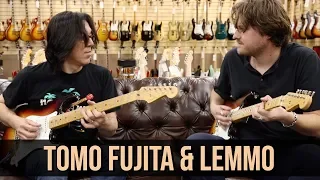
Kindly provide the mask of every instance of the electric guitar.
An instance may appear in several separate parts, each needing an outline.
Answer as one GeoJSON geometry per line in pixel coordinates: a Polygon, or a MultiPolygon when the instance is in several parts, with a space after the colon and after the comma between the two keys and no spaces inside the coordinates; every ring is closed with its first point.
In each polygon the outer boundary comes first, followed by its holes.
{"type": "Polygon", "coordinates": [[[110,26],[109,39],[112,41],[116,41],[118,40],[119,28],[119,22],[117,21],[115,21],[115,11],[116,1],[114,0],[113,3],[113,19],[114,20],[110,21],[110,26]]]}
{"type": "Polygon", "coordinates": [[[199,1],[201,0],[196,0],[196,21],[193,17],[192,21],[193,27],[192,35],[192,39],[196,40],[200,40],[204,39],[204,30],[205,24],[203,21],[202,23],[198,23],[198,11],[199,1]]]}
{"type": "Polygon", "coordinates": [[[1,22],[0,23],[0,41],[4,41],[6,39],[5,30],[4,21],[3,21],[1,22]]]}
{"type": "MultiPolygon", "coordinates": [[[[221,137],[225,139],[232,139],[236,138],[237,134],[239,131],[233,127],[233,124],[246,120],[246,118],[252,115],[253,110],[260,102],[260,98],[258,94],[254,92],[252,92],[233,102],[227,100],[224,105],[231,107],[233,109],[228,116],[232,118],[232,125],[228,128],[224,129],[223,127],[218,126],[217,122],[215,121],[209,132],[210,133],[221,137]]],[[[310,106],[312,102],[312,98],[315,92],[314,91],[298,90],[295,92],[297,93],[289,92],[285,95],[274,98],[266,103],[264,109],[268,111],[274,108],[280,107],[284,107],[288,112],[293,111],[299,108],[303,110],[307,110],[310,106]]]]}
{"type": "Polygon", "coordinates": [[[316,38],[320,38],[320,27],[319,14],[318,16],[317,11],[315,11],[314,14],[315,23],[312,29],[312,35],[316,38]]]}
{"type": "MultiPolygon", "coordinates": [[[[300,20],[301,18],[301,25],[299,29],[299,35],[300,39],[306,39],[307,37],[305,33],[306,28],[307,24],[306,15],[303,11],[306,9],[302,7],[303,5],[300,1],[300,11],[301,15],[300,20]]],[[[308,4],[306,1],[304,7],[308,6],[308,4]]]]}
{"type": "Polygon", "coordinates": [[[32,38],[30,33],[31,31],[31,23],[29,21],[28,13],[27,0],[25,0],[25,4],[26,18],[22,20],[21,21],[22,29],[21,27],[20,34],[20,39],[23,41],[28,42],[32,41],[32,38]]]}
{"type": "Polygon", "coordinates": [[[133,10],[133,23],[131,27],[132,27],[131,32],[131,34],[132,46],[134,50],[135,44],[135,43],[139,41],[141,38],[140,26],[138,22],[136,22],[136,16],[137,6],[137,2],[136,2],[137,0],[134,1],[133,10]]]}
{"type": "Polygon", "coordinates": [[[211,0],[206,0],[206,19],[204,31],[204,39],[208,40],[212,40],[214,38],[214,34],[212,29],[213,23],[213,22],[208,20],[208,7],[211,3],[211,0]]]}
{"type": "MultiPolygon", "coordinates": [[[[41,124],[41,128],[39,134],[35,139],[38,140],[49,140],[49,142],[55,144],[65,140],[68,137],[64,137],[58,132],[64,128],[67,128],[76,132],[84,132],[83,128],[71,125],[71,123],[82,118],[81,109],[76,109],[72,106],[75,104],[79,104],[76,96],[72,94],[63,99],[50,101],[47,106],[41,109],[32,109],[26,105],[22,105],[17,108],[15,112],[18,116],[28,119],[41,124]]],[[[120,106],[129,103],[139,100],[145,101],[149,103],[153,102],[163,97],[173,98],[177,97],[179,93],[179,89],[175,86],[156,86],[143,87],[138,90],[97,103],[93,105],[82,107],[89,110],[95,109],[100,112],[109,110],[120,106]]],[[[41,143],[32,143],[35,141],[21,141],[18,148],[15,150],[17,154],[21,153],[24,157],[36,148],[44,148],[42,147],[37,147],[41,143]]],[[[3,140],[16,140],[18,139],[16,131],[13,129],[8,127],[5,131],[3,136],[3,140]]],[[[1,156],[3,157],[8,155],[14,147],[6,146],[1,148],[1,156]]]]}
{"type": "Polygon", "coordinates": [[[102,10],[102,18],[103,19],[99,20],[98,21],[97,36],[98,40],[103,42],[107,41],[109,34],[109,30],[108,23],[106,23],[105,19],[104,2],[105,1],[101,0],[100,3],[100,7],[102,10]]]}
{"type": "Polygon", "coordinates": [[[44,26],[43,28],[43,24],[41,20],[40,9],[40,2],[41,1],[37,0],[38,3],[36,3],[36,7],[38,11],[38,15],[37,17],[33,19],[32,23],[32,27],[31,34],[33,40],[38,41],[44,40],[43,32],[44,26]]]}
{"type": "MultiPolygon", "coordinates": [[[[153,30],[153,21],[148,21],[148,4],[147,0],[146,1],[146,12],[145,16],[146,20],[144,21],[142,21],[142,27],[141,38],[142,40],[148,42],[146,41],[150,41],[154,38],[154,34],[152,28],[153,30]]],[[[152,0],[149,0],[151,5],[152,1],[152,0]]]]}
{"type": "Polygon", "coordinates": [[[7,20],[7,28],[5,32],[5,36],[8,41],[14,41],[18,42],[17,41],[20,37],[20,31],[18,29],[18,22],[15,21],[14,10],[14,5],[13,0],[10,0],[10,4],[12,13],[12,17],[8,19],[7,20]]]}
{"type": "Polygon", "coordinates": [[[190,24],[189,20],[187,23],[185,20],[185,4],[186,2],[189,6],[190,0],[183,0],[183,20],[179,25],[179,34],[180,38],[182,41],[186,41],[190,40],[190,24]]]}
{"type": "Polygon", "coordinates": [[[221,16],[221,11],[223,2],[220,1],[222,0],[220,0],[219,11],[219,18],[217,18],[216,23],[216,34],[215,32],[216,39],[221,39],[219,40],[226,39],[227,35],[226,28],[226,22],[224,23],[222,23],[221,16]]]}
{"type": "MultiPolygon", "coordinates": [[[[178,33],[179,27],[179,22],[175,21],[174,17],[175,15],[175,7],[173,3],[172,14],[172,20],[173,21],[169,22],[168,27],[169,25],[168,39],[171,41],[177,41],[179,38],[179,31],[178,33]]],[[[178,4],[178,1],[177,2],[178,4]]]]}
{"type": "MultiPolygon", "coordinates": [[[[227,28],[228,26],[227,30],[227,34],[228,40],[234,40],[233,37],[233,36],[235,32],[236,31],[235,26],[231,20],[229,19],[231,18],[229,14],[229,18],[227,20],[227,28]]],[[[235,0],[232,0],[232,3],[230,9],[230,13],[231,11],[231,10],[235,2],[235,0]]]]}
{"type": "Polygon", "coordinates": [[[44,39],[47,39],[47,30],[50,20],[53,16],[52,1],[53,0],[48,1],[50,4],[50,17],[44,21],[43,22],[43,23],[45,26],[43,33],[44,39]]]}
{"type": "MultiPolygon", "coordinates": [[[[158,43],[161,39],[162,41],[162,22],[159,23],[159,19],[158,14],[159,14],[158,5],[158,0],[157,2],[157,7],[156,5],[155,10],[157,14],[157,22],[155,23],[154,30],[154,41],[155,39],[158,43]]],[[[159,0],[162,7],[163,4],[163,0],[159,0]]]]}
{"type": "Polygon", "coordinates": [[[126,15],[126,8],[124,5],[123,10],[123,21],[120,22],[120,39],[123,44],[123,41],[129,41],[131,36],[130,27],[130,21],[127,21],[126,18],[125,13],[126,15]]]}

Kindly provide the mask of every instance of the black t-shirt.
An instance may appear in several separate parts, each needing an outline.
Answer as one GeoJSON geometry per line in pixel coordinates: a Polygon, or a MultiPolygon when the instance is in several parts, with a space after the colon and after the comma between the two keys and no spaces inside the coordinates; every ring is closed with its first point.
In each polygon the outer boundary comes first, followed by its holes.
{"type": "MultiPolygon", "coordinates": [[[[236,100],[251,92],[255,92],[261,97],[268,95],[274,98],[282,95],[286,95],[289,92],[295,92],[299,89],[315,91],[312,103],[308,111],[320,110],[320,60],[318,56],[313,50],[294,43],[289,43],[287,46],[281,49],[281,53],[279,58],[276,62],[266,73],[262,75],[251,66],[249,60],[250,57],[240,56],[237,52],[236,48],[228,52],[225,57],[221,67],[220,77],[214,90],[225,100],[236,100]]],[[[239,134],[239,138],[256,138],[269,139],[306,138],[306,137],[289,128],[285,128],[279,121],[267,122],[262,122],[254,119],[250,116],[247,122],[245,120],[234,124],[234,127],[238,129],[239,134]]],[[[295,112],[301,113],[301,109],[295,112]]]]}
{"type": "MultiPolygon", "coordinates": [[[[88,106],[87,101],[77,105],[70,107],[71,103],[72,103],[86,97],[88,94],[92,94],[94,97],[92,101],[98,102],[118,96],[115,83],[110,73],[106,68],[92,64],[89,64],[83,67],[82,70],[77,73],[72,74],[68,74],[61,71],[57,72],[53,71],[48,63],[45,62],[38,65],[27,67],[20,71],[12,82],[3,93],[4,100],[7,107],[13,109],[22,104],[27,103],[27,108],[37,110],[38,113],[41,110],[48,109],[50,105],[56,103],[56,102],[61,103],[57,110],[63,112],[76,109],[82,106],[88,106]]],[[[97,129],[84,129],[81,126],[80,120],[71,123],[67,126],[58,130],[61,136],[65,139],[91,139],[96,137],[97,129]],[[83,132],[79,132],[79,130],[86,130],[83,132]]],[[[106,111],[106,113],[117,110],[119,108],[116,108],[106,111]]]]}

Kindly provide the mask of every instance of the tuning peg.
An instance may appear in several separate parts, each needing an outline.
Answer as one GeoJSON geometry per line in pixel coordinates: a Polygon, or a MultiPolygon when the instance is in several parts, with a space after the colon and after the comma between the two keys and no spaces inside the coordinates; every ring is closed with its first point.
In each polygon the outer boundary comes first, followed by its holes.
{"type": "Polygon", "coordinates": [[[315,93],[315,91],[312,91],[311,95],[309,96],[313,97],[315,93]]]}
{"type": "Polygon", "coordinates": [[[300,93],[300,89],[298,89],[297,88],[296,93],[300,93]]]}
{"type": "Polygon", "coordinates": [[[177,83],[174,83],[173,86],[177,87],[178,86],[177,83]]]}

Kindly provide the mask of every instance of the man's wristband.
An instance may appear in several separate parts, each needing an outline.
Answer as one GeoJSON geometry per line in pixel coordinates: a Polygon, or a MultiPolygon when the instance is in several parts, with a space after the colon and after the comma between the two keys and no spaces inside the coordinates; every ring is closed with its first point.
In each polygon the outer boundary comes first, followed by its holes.
{"type": "Polygon", "coordinates": [[[282,123],[283,127],[287,127],[285,128],[291,127],[295,125],[297,121],[297,114],[294,112],[292,112],[294,117],[294,121],[289,125],[286,125],[282,123]]]}

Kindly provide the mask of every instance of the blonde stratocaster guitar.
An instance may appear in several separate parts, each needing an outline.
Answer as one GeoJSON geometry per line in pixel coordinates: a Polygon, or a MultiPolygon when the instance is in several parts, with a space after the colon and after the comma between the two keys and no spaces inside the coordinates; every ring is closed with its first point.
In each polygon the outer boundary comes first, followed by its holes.
{"type": "MultiPolygon", "coordinates": [[[[28,119],[41,124],[41,128],[38,137],[36,137],[36,140],[49,140],[48,142],[54,143],[65,140],[66,137],[60,140],[58,130],[64,127],[69,128],[73,128],[69,126],[71,122],[81,119],[83,117],[81,112],[82,108],[74,110],[70,110],[73,103],[78,101],[78,99],[71,95],[72,96],[67,96],[63,99],[55,100],[50,102],[45,108],[41,109],[31,109],[27,106],[23,105],[19,106],[15,111],[18,116],[28,119]]],[[[93,105],[83,107],[83,108],[91,110],[95,109],[100,112],[105,111],[139,100],[145,101],[149,103],[153,102],[163,97],[174,98],[179,94],[179,89],[175,86],[151,86],[143,87],[138,90],[130,92],[126,94],[122,95],[97,103],[93,105]]],[[[24,157],[26,155],[39,145],[39,143],[31,143],[35,141],[21,141],[18,148],[16,150],[17,153],[22,153],[24,157]]],[[[17,135],[15,130],[11,128],[7,128],[4,133],[3,140],[13,140],[18,139],[17,135]]],[[[1,156],[6,155],[11,149],[11,147],[2,147],[1,149],[2,151],[1,156]],[[5,148],[8,152],[3,152],[5,148]]]]}
{"type": "MultiPolygon", "coordinates": [[[[233,109],[228,116],[232,119],[233,123],[229,128],[225,129],[219,126],[215,120],[214,124],[210,130],[210,133],[221,137],[225,139],[235,138],[237,131],[238,130],[233,128],[233,124],[241,121],[252,115],[252,112],[256,105],[260,103],[260,99],[259,94],[253,92],[233,102],[228,101],[224,103],[233,109]]],[[[299,108],[303,110],[307,110],[310,106],[312,102],[312,98],[315,93],[314,91],[301,90],[297,90],[296,93],[290,92],[284,95],[274,98],[266,103],[264,109],[268,111],[274,108],[281,107],[285,108],[287,112],[293,111],[299,108]]]]}
{"type": "Polygon", "coordinates": [[[183,20],[179,25],[179,32],[180,40],[185,41],[186,41],[190,40],[191,34],[191,30],[190,32],[191,25],[189,21],[185,21],[185,4],[186,2],[189,6],[190,0],[183,0],[183,20]]]}

